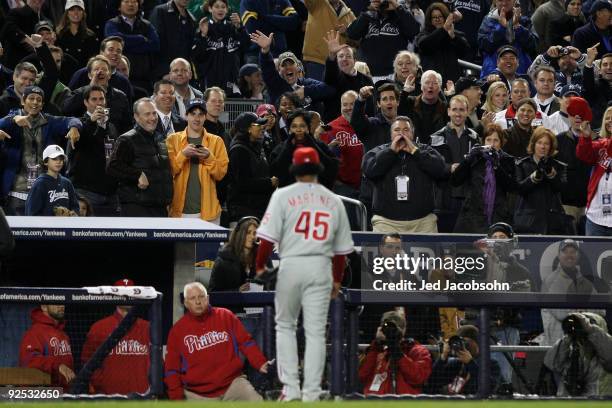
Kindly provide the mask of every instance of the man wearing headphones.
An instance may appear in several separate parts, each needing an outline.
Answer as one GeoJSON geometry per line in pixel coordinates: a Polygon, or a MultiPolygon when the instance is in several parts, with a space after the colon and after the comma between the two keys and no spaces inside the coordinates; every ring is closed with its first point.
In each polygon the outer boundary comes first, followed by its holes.
{"type": "MultiPolygon", "coordinates": [[[[528,269],[524,266],[512,255],[512,251],[516,248],[517,240],[511,225],[503,222],[497,222],[489,227],[486,238],[478,242],[486,256],[486,282],[496,281],[509,283],[512,291],[529,291],[534,287],[528,269]]],[[[521,319],[520,310],[515,308],[497,308],[491,314],[491,334],[497,344],[506,345],[518,345],[520,341],[519,328],[521,319]]],[[[513,371],[512,366],[513,354],[496,352],[491,354],[491,358],[499,363],[501,374],[500,393],[512,393],[512,377],[513,371]]],[[[466,319],[471,320],[478,316],[471,316],[469,309],[466,313],[466,319]]]]}

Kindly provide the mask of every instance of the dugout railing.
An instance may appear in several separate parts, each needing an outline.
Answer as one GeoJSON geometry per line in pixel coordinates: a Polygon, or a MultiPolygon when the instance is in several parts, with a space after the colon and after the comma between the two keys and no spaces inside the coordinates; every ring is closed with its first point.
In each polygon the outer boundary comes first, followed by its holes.
{"type": "MultiPolygon", "coordinates": [[[[95,319],[107,316],[110,310],[111,314],[114,306],[133,306],[121,322],[99,346],[88,361],[82,364],[77,359],[78,355],[73,355],[76,378],[71,382],[69,391],[63,394],[63,399],[100,398],[133,398],[144,399],[160,397],[164,394],[163,371],[162,294],[151,287],[120,287],[103,286],[87,288],[42,288],[20,287],[0,287],[0,322],[4,331],[8,328],[14,329],[23,322],[23,313],[42,305],[66,305],[66,323],[74,323],[68,319],[75,319],[78,314],[87,323],[82,325],[86,331],[95,320],[85,309],[93,307],[98,308],[95,319]],[[111,353],[117,344],[130,329],[139,314],[149,321],[149,359],[148,388],[145,392],[120,395],[89,394],[89,382],[94,371],[100,367],[104,358],[111,353]],[[16,310],[14,305],[25,306],[16,310]]],[[[12,339],[11,344],[0,345],[5,351],[18,353],[20,338],[12,339]]],[[[9,378],[0,378],[1,384],[20,386],[9,378]]],[[[68,333],[72,343],[72,333],[68,333]]],[[[3,342],[8,342],[5,335],[3,342]]],[[[76,344],[72,344],[73,352],[76,344]]],[[[124,367],[129,371],[131,367],[124,367]]]]}
{"type": "MultiPolygon", "coordinates": [[[[481,292],[476,296],[472,293],[413,292],[408,298],[405,293],[379,292],[345,289],[343,293],[330,304],[328,348],[329,352],[328,358],[331,369],[329,373],[329,393],[335,397],[362,398],[358,377],[359,354],[360,350],[359,337],[359,306],[366,304],[383,304],[391,308],[395,305],[466,307],[479,308],[479,364],[478,393],[472,397],[483,399],[489,398],[490,381],[491,351],[511,351],[528,350],[534,352],[544,352],[549,348],[545,346],[491,346],[490,317],[492,309],[499,307],[575,308],[593,308],[610,309],[612,305],[612,294],[573,295],[530,293],[511,293],[481,292]]],[[[262,328],[264,332],[264,344],[262,348],[267,357],[274,355],[274,291],[256,293],[222,292],[211,293],[211,303],[220,306],[264,306],[262,318],[262,328]]],[[[410,397],[432,398],[436,395],[409,396],[410,397]]],[[[453,398],[465,399],[464,395],[453,398]]],[[[437,395],[444,398],[453,397],[437,395]]]]}

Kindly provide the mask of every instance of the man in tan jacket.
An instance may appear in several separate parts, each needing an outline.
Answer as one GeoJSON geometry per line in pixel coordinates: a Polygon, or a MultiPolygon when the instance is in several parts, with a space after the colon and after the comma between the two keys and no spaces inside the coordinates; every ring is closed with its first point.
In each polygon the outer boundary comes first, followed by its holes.
{"type": "Polygon", "coordinates": [[[307,77],[323,81],[323,77],[326,59],[328,55],[328,51],[327,46],[323,39],[326,33],[331,30],[338,30],[343,35],[342,44],[346,39],[344,36],[346,29],[356,18],[350,8],[341,0],[304,0],[305,5],[308,10],[308,17],[306,25],[303,52],[303,60],[305,64],[306,73],[307,77]]]}
{"type": "Polygon", "coordinates": [[[194,99],[187,105],[186,112],[188,125],[184,131],[171,134],[166,141],[173,178],[174,192],[170,210],[170,217],[199,218],[216,224],[220,223],[221,207],[217,198],[216,185],[226,174],[229,161],[223,138],[207,132],[204,128],[204,123],[206,119],[206,102],[201,99],[194,99]]]}

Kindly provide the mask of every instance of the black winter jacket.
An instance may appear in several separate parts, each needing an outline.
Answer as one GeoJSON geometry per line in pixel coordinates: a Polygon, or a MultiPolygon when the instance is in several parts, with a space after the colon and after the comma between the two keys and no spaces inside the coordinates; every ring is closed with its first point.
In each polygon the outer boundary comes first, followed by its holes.
{"type": "Polygon", "coordinates": [[[185,17],[181,16],[173,0],[157,6],[152,10],[150,18],[151,24],[155,27],[160,39],[160,53],[157,59],[156,70],[156,77],[161,77],[168,72],[170,63],[176,58],[184,58],[189,60],[195,32],[198,27],[198,23],[192,14],[188,10],[185,17]]]}
{"type": "MultiPolygon", "coordinates": [[[[126,132],[132,128],[133,121],[132,108],[125,93],[116,88],[109,86],[106,93],[106,105],[110,110],[110,121],[115,127],[120,134],[126,132]]],[[[65,116],[72,116],[79,117],[85,114],[84,95],[87,85],[74,90],[64,101],[62,110],[65,116]]]]}
{"type": "Polygon", "coordinates": [[[536,183],[531,179],[531,175],[537,168],[537,164],[532,155],[518,160],[516,168],[516,177],[519,195],[514,215],[514,231],[522,233],[529,233],[549,235],[563,235],[573,233],[571,223],[564,211],[561,202],[561,190],[566,187],[566,164],[551,158],[552,164],[556,171],[556,175],[551,179],[544,175],[541,181],[536,183]]]}
{"type": "Polygon", "coordinates": [[[202,37],[199,33],[195,36],[191,55],[200,79],[200,88],[205,89],[214,86],[224,89],[226,93],[233,93],[233,88],[232,84],[236,83],[241,62],[241,56],[251,43],[244,27],[237,29],[227,20],[216,22],[210,20],[207,37],[202,37]]]}
{"type": "Polygon", "coordinates": [[[67,154],[69,158],[67,174],[70,178],[75,188],[79,188],[105,195],[111,194],[116,191],[117,184],[117,180],[106,173],[106,165],[105,142],[114,143],[118,135],[116,129],[111,123],[107,123],[106,128],[102,128],[87,115],[80,118],[84,126],[80,132],[80,138],[75,144],[75,148],[68,147],[67,154]]]}
{"type": "Polygon", "coordinates": [[[567,178],[567,186],[561,190],[561,200],[564,205],[579,207],[586,207],[587,197],[587,188],[591,172],[591,167],[584,162],[578,159],[576,155],[576,149],[578,142],[578,137],[574,137],[572,130],[557,134],[558,148],[558,152],[556,159],[566,164],[567,178]]]}
{"type": "Polygon", "coordinates": [[[415,136],[420,143],[429,144],[431,136],[434,132],[444,127],[449,120],[447,113],[447,104],[439,98],[435,106],[428,105],[422,99],[420,95],[415,97],[410,95],[403,90],[400,95],[400,101],[398,109],[398,115],[405,115],[411,118],[413,122],[415,131],[415,136]]]}
{"type": "Polygon", "coordinates": [[[465,58],[469,53],[470,46],[463,32],[455,30],[455,37],[451,38],[448,33],[444,28],[440,28],[430,31],[421,31],[416,38],[416,48],[421,58],[421,64],[423,71],[430,70],[434,70],[442,75],[443,83],[449,80],[456,81],[462,74],[462,70],[458,62],[458,58],[465,58]]]}
{"type": "Polygon", "coordinates": [[[320,161],[324,168],[323,173],[319,175],[319,182],[326,187],[331,190],[333,187],[338,170],[339,162],[334,155],[329,149],[325,143],[316,140],[308,135],[301,145],[294,144],[292,135],[272,151],[270,164],[271,174],[279,178],[279,188],[292,184],[296,179],[290,174],[289,169],[292,163],[293,152],[299,147],[312,147],[316,149],[320,157],[320,161]]]}
{"type": "Polygon", "coordinates": [[[107,168],[108,174],[119,180],[118,194],[121,203],[133,203],[143,206],[154,207],[167,206],[172,201],[173,185],[167,149],[165,142],[157,133],[152,134],[147,132],[137,124],[133,129],[119,137],[107,168]],[[138,187],[138,179],[143,171],[149,182],[149,187],[143,190],[138,187]]]}
{"type": "Polygon", "coordinates": [[[364,157],[362,170],[366,177],[374,183],[374,188],[372,209],[374,214],[390,219],[403,221],[423,218],[434,211],[434,185],[436,180],[447,178],[449,174],[443,158],[439,153],[429,146],[417,143],[418,149],[413,155],[405,152],[396,153],[390,148],[391,144],[387,143],[367,152],[364,157]],[[409,176],[408,200],[404,201],[397,200],[396,185],[396,176],[403,174],[409,176]]]}
{"type": "Polygon", "coordinates": [[[455,186],[464,185],[468,193],[462,207],[454,229],[455,233],[486,233],[489,225],[498,222],[512,223],[512,209],[509,208],[508,193],[516,190],[515,171],[515,163],[514,158],[503,151],[499,151],[499,160],[494,161],[494,170],[496,182],[496,190],[494,207],[491,222],[487,220],[484,211],[484,202],[483,195],[486,171],[486,158],[482,155],[465,157],[451,175],[450,180],[451,185],[455,186]]]}
{"type": "Polygon", "coordinates": [[[248,215],[262,218],[274,189],[272,185],[269,165],[261,145],[234,138],[229,151],[229,165],[228,176],[229,180],[228,197],[228,205],[232,222],[248,215]]]}

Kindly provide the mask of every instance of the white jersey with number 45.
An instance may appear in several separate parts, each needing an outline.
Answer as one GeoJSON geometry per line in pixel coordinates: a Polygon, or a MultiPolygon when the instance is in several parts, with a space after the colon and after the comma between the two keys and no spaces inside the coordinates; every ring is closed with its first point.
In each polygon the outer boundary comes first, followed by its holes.
{"type": "Polygon", "coordinates": [[[353,250],[353,243],[348,219],[342,201],[332,192],[320,184],[301,182],[296,182],[289,186],[276,190],[272,196],[257,232],[257,236],[277,244],[280,258],[307,256],[322,256],[331,257],[335,255],[350,254],[353,250]]]}

